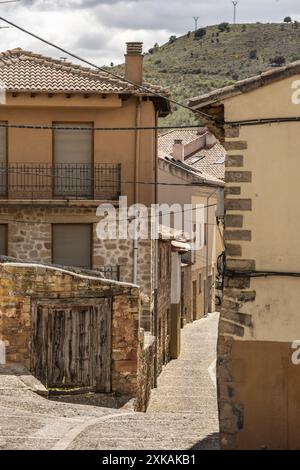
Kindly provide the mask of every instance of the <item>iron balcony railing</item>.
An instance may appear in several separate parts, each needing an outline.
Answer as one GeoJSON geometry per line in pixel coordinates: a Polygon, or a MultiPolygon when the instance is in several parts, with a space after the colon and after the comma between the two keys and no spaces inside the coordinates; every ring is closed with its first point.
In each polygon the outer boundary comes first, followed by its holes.
{"type": "Polygon", "coordinates": [[[121,281],[120,266],[104,266],[96,269],[98,271],[102,273],[106,279],[117,281],[121,281]]]}
{"type": "Polygon", "coordinates": [[[84,199],[117,200],[121,193],[121,164],[114,164],[102,163],[91,165],[92,164],[62,163],[52,165],[44,163],[15,163],[3,164],[0,164],[0,197],[11,199],[62,199],[67,198],[84,199]]]}

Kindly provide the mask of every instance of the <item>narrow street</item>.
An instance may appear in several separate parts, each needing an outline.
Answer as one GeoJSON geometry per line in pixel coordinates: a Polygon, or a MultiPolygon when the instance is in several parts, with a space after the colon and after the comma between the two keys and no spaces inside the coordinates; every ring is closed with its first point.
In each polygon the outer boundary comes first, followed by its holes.
{"type": "Polygon", "coordinates": [[[180,358],[168,364],[160,376],[158,389],[153,391],[150,405],[147,414],[134,413],[129,403],[118,409],[109,407],[109,403],[104,406],[89,406],[85,404],[65,403],[61,401],[49,401],[32,393],[14,376],[0,375],[0,393],[1,397],[0,414],[0,449],[121,449],[125,450],[148,449],[166,450],[171,449],[181,450],[188,449],[218,449],[218,424],[216,390],[208,370],[215,359],[218,314],[213,314],[207,318],[186,326],[182,333],[182,353],[180,358]]]}

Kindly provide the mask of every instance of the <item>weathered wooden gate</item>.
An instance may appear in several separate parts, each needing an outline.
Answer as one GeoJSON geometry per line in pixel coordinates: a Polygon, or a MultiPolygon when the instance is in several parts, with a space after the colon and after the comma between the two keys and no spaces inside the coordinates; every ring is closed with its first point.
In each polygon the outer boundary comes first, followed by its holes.
{"type": "Polygon", "coordinates": [[[32,308],[31,370],[48,388],[77,387],[91,387],[100,392],[111,392],[111,323],[112,307],[110,298],[99,299],[63,300],[40,302],[33,302],[32,308]]]}

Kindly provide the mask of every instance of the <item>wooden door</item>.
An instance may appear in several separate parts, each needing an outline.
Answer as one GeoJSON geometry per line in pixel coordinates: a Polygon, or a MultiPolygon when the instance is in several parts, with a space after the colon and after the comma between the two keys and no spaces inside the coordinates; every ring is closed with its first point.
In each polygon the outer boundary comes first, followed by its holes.
{"type": "Polygon", "coordinates": [[[74,303],[59,301],[50,303],[36,303],[32,309],[32,329],[31,368],[33,373],[49,388],[60,388],[91,387],[99,392],[111,392],[111,299],[106,298],[95,301],[84,300],[74,303]]]}

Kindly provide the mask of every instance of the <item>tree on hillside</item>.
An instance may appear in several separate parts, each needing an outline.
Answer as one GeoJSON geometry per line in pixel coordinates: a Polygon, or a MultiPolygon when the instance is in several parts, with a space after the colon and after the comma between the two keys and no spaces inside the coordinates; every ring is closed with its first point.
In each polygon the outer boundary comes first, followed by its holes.
{"type": "Polygon", "coordinates": [[[291,23],[292,22],[292,18],[289,16],[288,16],[284,18],[284,22],[287,23],[291,23]]]}
{"type": "Polygon", "coordinates": [[[228,31],[226,32],[230,31],[229,23],[225,22],[221,23],[218,26],[219,31],[223,32],[228,31]]]}
{"type": "Polygon", "coordinates": [[[280,66],[284,65],[286,61],[285,57],[279,55],[277,56],[276,56],[272,58],[270,58],[270,63],[274,66],[280,66]]]}
{"type": "Polygon", "coordinates": [[[172,35],[171,37],[170,35],[169,42],[170,44],[174,43],[177,39],[178,38],[174,35],[172,35]]]}
{"type": "Polygon", "coordinates": [[[258,58],[257,51],[258,50],[251,50],[249,53],[249,58],[252,60],[254,60],[258,58]]]}
{"type": "Polygon", "coordinates": [[[196,40],[203,38],[206,34],[206,30],[205,28],[201,28],[195,31],[195,39],[198,39],[196,40]]]}

